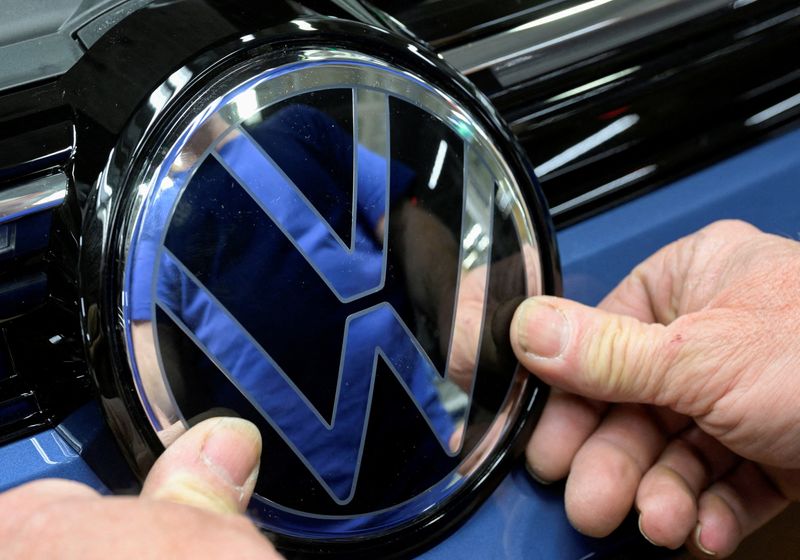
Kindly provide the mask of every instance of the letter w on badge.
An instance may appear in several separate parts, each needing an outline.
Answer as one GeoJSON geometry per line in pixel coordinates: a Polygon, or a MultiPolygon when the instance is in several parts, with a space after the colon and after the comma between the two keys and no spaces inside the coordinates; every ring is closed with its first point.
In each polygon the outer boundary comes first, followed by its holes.
{"type": "Polygon", "coordinates": [[[388,214],[389,190],[388,139],[384,137],[382,142],[362,135],[355,146],[351,238],[351,246],[347,246],[303,194],[253,139],[244,130],[239,130],[240,136],[217,151],[214,155],[281,230],[315,270],[339,300],[346,303],[383,289],[385,278],[387,246],[385,225],[379,233],[367,224],[364,213],[356,211],[359,206],[368,203],[375,204],[376,193],[383,217],[388,214]],[[379,236],[378,243],[382,248],[382,259],[374,259],[375,238],[379,236]],[[372,240],[356,234],[357,230],[370,232],[372,240]],[[366,147],[370,139],[373,150],[366,147]]]}
{"type": "MultiPolygon", "coordinates": [[[[283,438],[335,502],[346,505],[354,496],[364,446],[379,358],[385,362],[425,418],[445,451],[450,454],[447,435],[436,432],[423,404],[416,401],[414,385],[442,377],[391,304],[379,303],[352,315],[346,319],[332,419],[329,423],[301,392],[286,373],[209,290],[172,252],[162,247],[158,274],[168,273],[181,277],[185,292],[181,298],[157,298],[156,304],[191,338],[283,438]],[[209,334],[207,317],[214,316],[215,329],[209,334]],[[189,310],[181,306],[181,300],[194,302],[189,310]]],[[[384,220],[379,244],[382,257],[376,259],[375,241],[362,242],[355,231],[364,215],[355,208],[364,197],[367,183],[382,194],[378,202],[389,216],[388,99],[384,96],[386,138],[366,148],[367,140],[358,133],[358,91],[354,91],[354,136],[358,141],[354,151],[353,233],[350,246],[345,245],[311,203],[248,134],[241,129],[234,140],[212,153],[285,235],[343,304],[380,290],[385,282],[388,220],[384,220]],[[335,253],[335,258],[317,258],[320,248],[335,253]]]]}

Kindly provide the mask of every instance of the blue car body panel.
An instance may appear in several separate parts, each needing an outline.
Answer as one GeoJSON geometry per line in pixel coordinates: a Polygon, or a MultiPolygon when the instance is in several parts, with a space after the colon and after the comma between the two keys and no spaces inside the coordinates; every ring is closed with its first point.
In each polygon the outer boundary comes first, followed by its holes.
{"type": "Polygon", "coordinates": [[[103,493],[109,493],[106,487],[74,448],[58,431],[52,429],[40,433],[32,437],[16,441],[0,448],[0,491],[7,490],[33,480],[45,478],[60,478],[82,482],[103,493]]]}
{"type": "MultiPolygon", "coordinates": [[[[623,205],[563,230],[558,235],[566,296],[590,304],[595,304],[639,262],[662,246],[719,219],[743,219],[766,231],[797,239],[800,235],[800,130],[786,133],[725,161],[623,205]]],[[[581,560],[606,556],[631,539],[631,531],[619,531],[609,538],[600,540],[586,538],[570,527],[565,515],[560,487],[543,487],[532,481],[520,465],[469,520],[444,541],[420,557],[430,560],[461,558],[503,559],[562,558],[581,560]]],[[[101,418],[96,406],[91,404],[78,411],[55,430],[49,430],[0,448],[0,492],[37,478],[56,477],[81,481],[103,492],[109,491],[80,455],[80,438],[71,436],[76,432],[95,433],[101,418]]]]}

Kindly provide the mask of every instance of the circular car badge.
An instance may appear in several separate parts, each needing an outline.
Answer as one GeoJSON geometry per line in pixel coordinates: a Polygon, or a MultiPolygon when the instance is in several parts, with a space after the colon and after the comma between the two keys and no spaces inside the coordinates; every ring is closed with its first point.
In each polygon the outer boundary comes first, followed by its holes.
{"type": "Polygon", "coordinates": [[[385,547],[413,548],[470,511],[497,483],[516,454],[537,399],[538,382],[518,367],[506,338],[513,309],[527,295],[542,293],[552,278],[550,255],[542,257],[531,207],[541,213],[533,182],[516,153],[511,164],[499,150],[511,143],[487,108],[458,87],[434,86],[413,69],[347,49],[293,49],[274,55],[263,54],[218,72],[152,127],[150,150],[137,154],[122,188],[123,198],[100,217],[116,233],[105,238],[109,274],[116,314],[109,313],[118,353],[126,357],[115,370],[116,385],[130,388],[129,413],[147,440],[167,445],[197,421],[213,416],[232,415],[253,421],[263,436],[263,459],[255,493],[248,510],[255,523],[288,549],[348,553],[385,547]]]}

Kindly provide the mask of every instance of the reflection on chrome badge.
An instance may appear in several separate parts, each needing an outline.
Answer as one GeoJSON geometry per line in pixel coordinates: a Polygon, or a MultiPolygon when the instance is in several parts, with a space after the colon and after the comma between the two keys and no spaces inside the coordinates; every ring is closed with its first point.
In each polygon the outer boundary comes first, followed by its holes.
{"type": "Polygon", "coordinates": [[[139,176],[126,232],[121,316],[135,387],[148,421],[165,446],[192,424],[213,415],[237,415],[255,422],[264,437],[263,465],[250,513],[260,527],[280,535],[325,540],[382,535],[417,520],[462,492],[472,492],[512,436],[511,428],[523,412],[528,376],[520,371],[504,340],[513,309],[525,295],[542,292],[539,257],[531,219],[514,176],[481,124],[448,95],[403,70],[350,51],[303,50],[292,60],[265,70],[252,64],[218,79],[175,120],[139,176]]]}

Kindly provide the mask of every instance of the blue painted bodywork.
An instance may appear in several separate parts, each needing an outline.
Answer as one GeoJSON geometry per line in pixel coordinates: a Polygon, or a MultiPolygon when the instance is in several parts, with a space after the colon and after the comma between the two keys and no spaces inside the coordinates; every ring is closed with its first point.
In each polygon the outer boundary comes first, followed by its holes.
{"type": "MultiPolygon", "coordinates": [[[[662,246],[719,219],[743,219],[764,230],[796,239],[800,238],[800,134],[800,130],[790,132],[668,186],[564,230],[558,236],[564,274],[565,296],[591,304],[597,303],[632,267],[662,246]]],[[[632,540],[632,531],[622,530],[606,540],[584,538],[571,528],[564,513],[560,486],[545,487],[533,482],[520,465],[466,523],[439,545],[420,557],[429,560],[461,558],[502,559],[561,558],[579,560],[605,557],[632,540]]],[[[99,415],[79,411],[58,428],[0,448],[0,491],[36,478],[59,477],[82,481],[101,491],[108,491],[75,449],[80,446],[69,434],[81,429],[92,430],[91,423],[99,421],[99,415]]]]}
{"type": "Polygon", "coordinates": [[[17,441],[0,448],[0,492],[36,479],[47,478],[61,478],[82,482],[103,493],[109,492],[106,487],[73,447],[58,431],[51,429],[38,434],[32,437],[17,441]]]}

